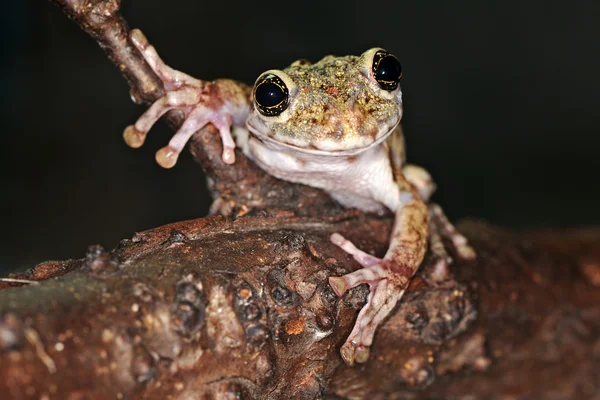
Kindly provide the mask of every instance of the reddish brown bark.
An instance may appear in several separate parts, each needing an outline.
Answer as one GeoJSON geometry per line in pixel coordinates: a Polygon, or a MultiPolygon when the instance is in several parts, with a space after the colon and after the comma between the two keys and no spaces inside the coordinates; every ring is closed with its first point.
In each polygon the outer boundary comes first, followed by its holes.
{"type": "Polygon", "coordinates": [[[32,273],[13,277],[23,279],[60,278],[2,291],[0,298],[0,389],[14,398],[103,398],[130,397],[150,399],[240,396],[244,398],[317,398],[325,396],[344,398],[595,398],[600,380],[600,292],[588,270],[600,267],[600,232],[557,234],[516,234],[473,222],[460,225],[479,253],[478,262],[453,264],[454,277],[440,284],[432,281],[432,265],[427,263],[421,268],[403,302],[378,333],[369,363],[349,369],[337,354],[367,293],[360,287],[338,300],[328,285],[326,277],[355,267],[347,255],[327,242],[328,234],[336,229],[375,253],[384,253],[390,221],[358,215],[322,218],[274,217],[263,215],[228,220],[219,216],[178,223],[137,234],[109,253],[93,246],[84,260],[40,264],[32,273]]]}

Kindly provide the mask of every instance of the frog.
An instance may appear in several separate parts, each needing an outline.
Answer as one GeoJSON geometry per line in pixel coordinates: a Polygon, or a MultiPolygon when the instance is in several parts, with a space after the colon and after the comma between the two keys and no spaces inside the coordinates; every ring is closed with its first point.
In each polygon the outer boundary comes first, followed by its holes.
{"type": "Polygon", "coordinates": [[[126,127],[123,133],[124,141],[133,149],[142,146],[149,131],[159,118],[171,110],[181,110],[185,116],[184,122],[166,146],[156,152],[156,163],[165,168],[173,167],[186,144],[198,130],[211,123],[217,128],[223,145],[222,160],[227,164],[234,164],[236,147],[267,173],[277,178],[322,189],[343,206],[369,213],[393,212],[394,221],[388,249],[383,257],[377,257],[362,250],[338,232],[331,232],[330,241],[355,259],[360,268],[341,276],[329,276],[329,284],[338,297],[364,283],[369,289],[366,302],[359,312],[351,332],[339,352],[348,365],[367,362],[377,327],[388,317],[402,297],[423,260],[428,247],[439,256],[442,264],[449,262],[441,237],[449,238],[459,256],[472,260],[475,255],[466,238],[458,232],[445,216],[441,208],[428,202],[436,187],[431,176],[424,168],[406,163],[404,136],[400,123],[403,113],[401,84],[402,67],[397,57],[382,48],[372,48],[359,55],[335,56],[329,55],[314,63],[301,59],[282,69],[273,69],[260,74],[253,86],[229,79],[199,80],[166,65],[141,31],[136,29],[130,33],[130,40],[163,83],[166,94],[154,102],[133,125],[126,127]]]}

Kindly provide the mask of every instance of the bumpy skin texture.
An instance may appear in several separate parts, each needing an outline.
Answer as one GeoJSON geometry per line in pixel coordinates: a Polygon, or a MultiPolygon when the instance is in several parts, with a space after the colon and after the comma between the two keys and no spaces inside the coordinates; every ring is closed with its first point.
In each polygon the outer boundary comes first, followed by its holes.
{"type": "Polygon", "coordinates": [[[211,123],[219,129],[223,144],[223,159],[227,164],[235,161],[233,149],[236,145],[268,173],[278,178],[323,189],[343,205],[369,212],[381,212],[387,209],[395,213],[395,222],[388,251],[381,259],[365,253],[336,232],[331,235],[331,241],[353,256],[362,268],[340,277],[330,277],[329,282],[338,296],[361,284],[369,284],[370,291],[367,302],[358,315],[354,328],[340,352],[346,363],[366,362],[377,326],[386,318],[400,299],[423,259],[430,236],[431,249],[442,264],[449,261],[441,237],[449,238],[463,257],[471,258],[475,255],[464,238],[454,230],[439,207],[424,204],[436,188],[428,173],[422,167],[404,166],[404,143],[399,123],[402,116],[402,94],[400,88],[384,90],[376,81],[372,67],[375,54],[382,49],[370,49],[360,56],[326,57],[314,64],[298,60],[285,70],[270,70],[260,76],[274,75],[284,83],[289,93],[287,108],[277,115],[263,115],[253,103],[253,95],[246,85],[231,80],[201,81],[166,66],[141,32],[134,29],[130,38],[151,67],[162,80],[168,93],[153,104],[135,124],[126,128],[123,137],[132,148],[141,146],[149,129],[167,111],[176,109],[184,112],[185,121],[168,145],[157,152],[157,162],[164,167],[172,167],[189,138],[206,124],[211,123]]]}
{"type": "Polygon", "coordinates": [[[265,135],[279,143],[288,144],[306,150],[320,150],[331,153],[347,154],[363,150],[377,140],[386,137],[400,121],[402,113],[401,89],[391,92],[381,89],[374,79],[372,71],[373,54],[380,49],[375,48],[368,51],[360,56],[326,57],[314,64],[306,62],[296,62],[283,70],[269,70],[262,75],[274,74],[284,81],[290,93],[289,105],[281,115],[274,117],[266,117],[257,112],[252,112],[248,121],[248,125],[253,133],[265,135]]]}

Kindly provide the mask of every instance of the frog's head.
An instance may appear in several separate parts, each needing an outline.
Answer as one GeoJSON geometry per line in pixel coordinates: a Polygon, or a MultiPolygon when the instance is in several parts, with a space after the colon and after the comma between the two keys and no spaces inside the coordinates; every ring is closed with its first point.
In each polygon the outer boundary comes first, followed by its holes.
{"type": "Polygon", "coordinates": [[[360,56],[326,57],[314,64],[299,60],[284,70],[268,70],[256,80],[253,92],[253,109],[247,123],[250,130],[259,139],[301,151],[345,155],[358,153],[384,140],[398,124],[402,116],[402,100],[399,82],[402,75],[400,62],[393,55],[380,48],[372,48],[360,56]]]}

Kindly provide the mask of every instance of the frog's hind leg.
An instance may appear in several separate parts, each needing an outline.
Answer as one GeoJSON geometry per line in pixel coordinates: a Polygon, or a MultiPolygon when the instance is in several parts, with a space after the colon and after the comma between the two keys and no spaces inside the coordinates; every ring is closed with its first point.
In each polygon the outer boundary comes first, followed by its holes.
{"type": "Polygon", "coordinates": [[[402,171],[407,181],[413,185],[423,200],[428,203],[430,223],[429,232],[430,230],[430,248],[433,254],[440,263],[449,264],[453,260],[448,255],[443,243],[444,238],[449,240],[453,245],[459,257],[468,260],[474,259],[476,255],[473,249],[469,246],[466,238],[460,234],[446,216],[441,207],[437,204],[429,201],[430,197],[436,191],[436,186],[430,174],[423,168],[412,164],[408,164],[403,167],[402,171]]]}
{"type": "Polygon", "coordinates": [[[434,203],[429,204],[430,219],[432,227],[436,227],[432,230],[437,233],[442,237],[450,240],[458,256],[463,259],[468,260],[476,259],[476,254],[473,248],[468,243],[468,241],[465,236],[458,232],[454,226],[448,219],[440,206],[434,203]]]}
{"type": "Polygon", "coordinates": [[[438,284],[445,282],[452,276],[452,274],[449,268],[453,261],[452,257],[449,255],[440,233],[439,228],[430,218],[429,235],[429,248],[431,252],[430,280],[426,279],[429,283],[438,284]]]}

